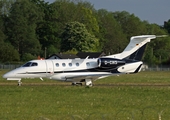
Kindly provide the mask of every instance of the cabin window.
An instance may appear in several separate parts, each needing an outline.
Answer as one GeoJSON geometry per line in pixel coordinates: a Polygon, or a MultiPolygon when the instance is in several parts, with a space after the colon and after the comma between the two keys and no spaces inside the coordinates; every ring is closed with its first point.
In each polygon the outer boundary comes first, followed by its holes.
{"type": "Polygon", "coordinates": [[[79,63],[76,63],[76,66],[79,66],[79,63]]]}
{"type": "Polygon", "coordinates": [[[56,67],[59,67],[59,63],[56,63],[56,67]]]}
{"type": "Polygon", "coordinates": [[[69,63],[70,68],[72,65],[72,63],[69,63]]]}
{"type": "Polygon", "coordinates": [[[85,64],[88,66],[90,66],[90,63],[88,62],[85,64]]]}
{"type": "Polygon", "coordinates": [[[62,66],[65,67],[67,65],[64,63],[62,63],[62,66]]]}

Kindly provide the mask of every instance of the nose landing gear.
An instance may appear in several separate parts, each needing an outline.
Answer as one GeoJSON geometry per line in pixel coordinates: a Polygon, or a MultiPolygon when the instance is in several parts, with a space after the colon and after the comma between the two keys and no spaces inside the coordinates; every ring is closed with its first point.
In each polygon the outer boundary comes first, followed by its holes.
{"type": "Polygon", "coordinates": [[[22,84],[21,80],[18,80],[18,86],[21,86],[22,84]]]}

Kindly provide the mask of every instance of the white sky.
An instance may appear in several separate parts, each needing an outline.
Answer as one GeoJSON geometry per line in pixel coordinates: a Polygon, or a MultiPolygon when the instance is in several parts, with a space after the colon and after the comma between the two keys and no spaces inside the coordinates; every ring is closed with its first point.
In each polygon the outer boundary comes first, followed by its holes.
{"type": "MultiPolygon", "coordinates": [[[[105,9],[109,11],[115,12],[116,11],[126,11],[130,13],[130,14],[134,13],[133,14],[138,17],[142,20],[145,20],[149,22],[150,23],[155,23],[159,25],[163,25],[164,23],[164,21],[168,21],[170,18],[170,0],[84,0],[82,1],[87,1],[91,3],[94,7],[96,10],[101,9],[105,9]]],[[[50,3],[56,1],[54,0],[43,0],[50,3]]]]}

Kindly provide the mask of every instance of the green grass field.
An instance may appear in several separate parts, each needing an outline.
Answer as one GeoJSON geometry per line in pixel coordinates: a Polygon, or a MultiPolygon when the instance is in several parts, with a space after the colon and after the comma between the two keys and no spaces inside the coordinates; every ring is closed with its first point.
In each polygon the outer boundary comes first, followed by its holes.
{"type": "MultiPolygon", "coordinates": [[[[142,72],[137,74],[132,74],[119,76],[115,76],[95,81],[94,86],[90,88],[83,86],[71,86],[71,83],[66,83],[49,80],[42,81],[38,79],[26,79],[22,81],[24,86],[17,86],[17,81],[7,81],[0,76],[0,120],[95,120],[160,120],[166,120],[170,119],[170,78],[170,72],[142,72]],[[24,83],[31,84],[30,86],[25,84],[24,83]],[[37,85],[38,82],[42,85],[37,85]]],[[[1,70],[0,75],[2,76],[6,71],[1,70]]]]}

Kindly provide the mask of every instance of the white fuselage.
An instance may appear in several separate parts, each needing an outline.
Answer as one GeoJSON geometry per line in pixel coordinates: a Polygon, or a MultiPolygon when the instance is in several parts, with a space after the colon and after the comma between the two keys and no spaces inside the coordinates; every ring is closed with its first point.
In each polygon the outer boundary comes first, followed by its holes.
{"type": "Polygon", "coordinates": [[[57,80],[70,81],[77,81],[72,79],[77,78],[81,79],[86,78],[89,76],[92,76],[96,78],[94,79],[98,79],[103,77],[107,77],[107,76],[120,74],[127,73],[132,73],[143,63],[141,62],[137,62],[123,65],[116,68],[115,68],[117,72],[115,73],[112,72],[108,70],[109,71],[96,70],[98,67],[97,59],[59,59],[55,60],[34,60],[27,62],[31,64],[26,64],[5,74],[3,77],[8,79],[6,80],[19,80],[22,78],[48,78],[57,80]],[[78,77],[81,76],[83,77],[78,77]]]}

